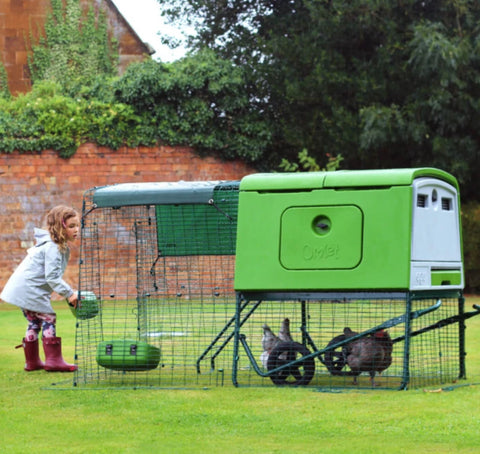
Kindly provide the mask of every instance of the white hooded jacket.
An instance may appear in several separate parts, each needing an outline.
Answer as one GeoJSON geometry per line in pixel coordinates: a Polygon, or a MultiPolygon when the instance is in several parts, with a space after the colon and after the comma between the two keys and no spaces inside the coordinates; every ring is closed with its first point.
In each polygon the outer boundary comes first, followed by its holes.
{"type": "Polygon", "coordinates": [[[57,244],[53,242],[48,231],[35,228],[34,232],[36,245],[28,250],[27,255],[17,268],[9,279],[2,292],[0,298],[6,302],[27,310],[43,313],[54,313],[51,303],[51,296],[53,292],[68,299],[73,293],[72,288],[62,279],[70,256],[70,251],[61,252],[57,244]]]}

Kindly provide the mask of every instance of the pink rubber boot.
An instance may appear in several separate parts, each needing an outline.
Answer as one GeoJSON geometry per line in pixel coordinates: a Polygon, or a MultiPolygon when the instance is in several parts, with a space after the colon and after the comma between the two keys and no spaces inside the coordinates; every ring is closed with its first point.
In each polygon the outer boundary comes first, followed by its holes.
{"type": "Polygon", "coordinates": [[[50,338],[43,338],[43,346],[45,354],[45,364],[44,368],[46,371],[69,372],[73,372],[77,370],[77,366],[73,364],[69,364],[65,362],[62,356],[61,342],[61,338],[57,337],[50,338]]]}
{"type": "Polygon", "coordinates": [[[23,347],[25,356],[25,364],[24,371],[33,371],[37,370],[44,369],[44,364],[41,360],[39,356],[39,350],[38,339],[32,341],[28,341],[24,338],[22,341],[22,344],[16,347],[17,348],[23,347]]]}

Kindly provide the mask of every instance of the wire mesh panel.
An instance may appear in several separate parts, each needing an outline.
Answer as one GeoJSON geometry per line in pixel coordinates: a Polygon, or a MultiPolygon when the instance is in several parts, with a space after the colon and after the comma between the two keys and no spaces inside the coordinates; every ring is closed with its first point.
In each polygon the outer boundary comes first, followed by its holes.
{"type": "MultiPolygon", "coordinates": [[[[463,313],[463,300],[444,298],[440,307],[435,312],[429,313],[412,321],[410,336],[409,363],[409,386],[413,388],[456,382],[459,378],[464,378],[464,355],[462,338],[464,330],[462,318],[459,314],[463,313]]],[[[422,301],[412,300],[413,311],[421,305],[422,301]]]]}
{"type": "MultiPolygon", "coordinates": [[[[176,387],[192,387],[217,385],[225,382],[224,370],[231,370],[232,356],[232,344],[226,345],[216,359],[216,368],[200,367],[202,353],[232,317],[235,311],[235,295],[233,290],[234,256],[238,186],[234,183],[215,185],[209,197],[204,200],[188,203],[188,197],[182,197],[181,204],[161,199],[159,204],[136,205],[138,197],[134,194],[131,199],[115,201],[99,198],[101,206],[96,206],[96,189],[86,192],[84,203],[80,273],[80,291],[94,293],[101,307],[97,316],[77,320],[76,345],[77,371],[74,378],[75,386],[176,387]]],[[[171,200],[178,201],[178,194],[171,200]]],[[[141,186],[134,191],[142,191],[141,186]]]]}
{"type": "Polygon", "coordinates": [[[347,294],[325,295],[320,299],[310,293],[303,298],[289,300],[287,295],[251,295],[244,299],[239,310],[239,347],[234,357],[238,358],[234,372],[234,381],[240,386],[273,382],[279,385],[306,385],[324,388],[366,388],[401,389],[455,382],[463,373],[460,331],[462,300],[451,296],[434,298],[412,299],[407,292],[403,297],[395,296],[352,296],[347,294]],[[301,355],[291,357],[287,362],[285,356],[293,349],[292,342],[307,348],[295,347],[301,355]],[[380,343],[373,341],[379,338],[379,332],[386,336],[380,343]],[[277,352],[276,362],[268,358],[277,352]],[[272,371],[275,367],[280,367],[279,372],[272,371]],[[299,360],[296,365],[288,362],[299,360]],[[287,332],[286,336],[285,325],[288,319],[287,332]],[[358,369],[354,369],[360,364],[364,364],[358,369]]]}

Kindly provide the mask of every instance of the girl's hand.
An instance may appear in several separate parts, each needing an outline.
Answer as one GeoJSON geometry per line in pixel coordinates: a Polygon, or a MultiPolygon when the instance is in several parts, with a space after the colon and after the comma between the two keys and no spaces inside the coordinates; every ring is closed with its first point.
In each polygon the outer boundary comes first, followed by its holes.
{"type": "Polygon", "coordinates": [[[78,301],[78,293],[79,292],[75,291],[74,292],[67,300],[69,305],[73,306],[75,308],[77,307],[78,301]]]}

